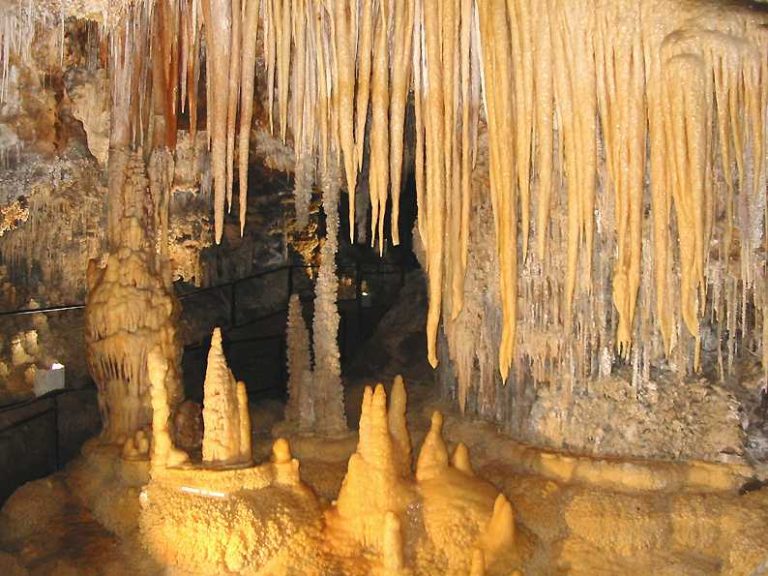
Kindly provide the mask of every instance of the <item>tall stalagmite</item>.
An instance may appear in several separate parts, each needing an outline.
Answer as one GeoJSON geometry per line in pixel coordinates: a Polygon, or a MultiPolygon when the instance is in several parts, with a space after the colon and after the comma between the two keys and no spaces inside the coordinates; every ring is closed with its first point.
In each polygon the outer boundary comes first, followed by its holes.
{"type": "Polygon", "coordinates": [[[203,410],[204,432],[202,447],[204,463],[219,465],[242,464],[251,462],[251,429],[244,384],[237,382],[227,364],[223,351],[220,328],[216,328],[213,333],[208,359],[204,387],[204,401],[203,410]]]}

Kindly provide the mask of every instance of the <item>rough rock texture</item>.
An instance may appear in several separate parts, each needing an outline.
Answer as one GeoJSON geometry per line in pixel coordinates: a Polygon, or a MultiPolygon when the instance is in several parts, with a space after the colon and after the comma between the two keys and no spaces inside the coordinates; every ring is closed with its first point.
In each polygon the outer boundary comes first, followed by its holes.
{"type": "Polygon", "coordinates": [[[680,381],[669,379],[650,381],[639,393],[628,380],[618,377],[599,379],[568,398],[562,389],[540,385],[530,416],[531,438],[543,445],[583,453],[670,459],[685,458],[727,461],[745,456],[746,435],[740,417],[741,406],[735,396],[726,388],[703,379],[680,381]]]}

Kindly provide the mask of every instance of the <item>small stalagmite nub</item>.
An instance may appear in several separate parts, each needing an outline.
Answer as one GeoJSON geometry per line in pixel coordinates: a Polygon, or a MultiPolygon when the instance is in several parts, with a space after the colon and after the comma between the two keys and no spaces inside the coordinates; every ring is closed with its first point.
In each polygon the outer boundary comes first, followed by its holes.
{"type": "Polygon", "coordinates": [[[471,465],[469,451],[467,447],[464,443],[459,443],[456,447],[452,456],[451,463],[454,468],[466,474],[474,476],[474,472],[471,465]]]}
{"type": "Polygon", "coordinates": [[[272,462],[276,464],[285,464],[291,462],[292,458],[289,442],[284,438],[279,438],[273,443],[272,452],[272,462]]]}

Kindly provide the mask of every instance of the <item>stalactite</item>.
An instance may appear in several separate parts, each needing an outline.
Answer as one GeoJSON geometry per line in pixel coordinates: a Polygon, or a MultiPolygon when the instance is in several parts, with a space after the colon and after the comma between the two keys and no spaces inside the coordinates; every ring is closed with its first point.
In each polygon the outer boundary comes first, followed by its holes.
{"type": "Polygon", "coordinates": [[[440,38],[440,23],[438,19],[438,6],[436,0],[424,0],[423,23],[425,49],[422,61],[426,92],[424,96],[425,110],[424,122],[426,138],[426,153],[425,157],[426,177],[426,200],[428,207],[426,216],[427,250],[427,272],[429,280],[429,306],[427,320],[427,338],[428,360],[433,367],[437,365],[436,341],[440,318],[442,295],[445,193],[444,184],[444,126],[443,119],[444,109],[440,38]]]}
{"type": "Polygon", "coordinates": [[[260,0],[245,0],[243,35],[242,77],[241,82],[241,109],[239,141],[239,215],[241,236],[243,235],[247,216],[248,170],[251,125],[253,117],[253,108],[257,39],[257,34],[260,0]]]}
{"type": "Polygon", "coordinates": [[[357,60],[357,71],[356,76],[357,82],[355,99],[354,154],[358,172],[362,169],[364,146],[369,103],[371,95],[371,72],[372,72],[374,33],[379,11],[375,8],[381,5],[386,0],[360,0],[359,36],[356,56],[357,60]]]}
{"type": "Polygon", "coordinates": [[[484,88],[489,126],[490,170],[490,183],[499,258],[503,323],[499,359],[499,367],[503,380],[506,380],[513,358],[517,302],[517,231],[517,211],[512,168],[503,156],[507,143],[513,142],[513,106],[508,96],[512,79],[509,39],[509,30],[502,0],[487,0],[479,4],[481,34],[483,38],[484,88]]]}
{"type": "Polygon", "coordinates": [[[210,123],[209,136],[212,142],[212,153],[211,157],[214,185],[215,236],[216,244],[220,243],[223,235],[225,204],[227,193],[227,172],[232,169],[227,167],[228,115],[230,82],[229,77],[229,64],[231,59],[232,15],[230,0],[202,0],[205,14],[209,107],[207,111],[210,123]]]}
{"type": "Polygon", "coordinates": [[[402,180],[404,135],[406,108],[410,83],[415,5],[415,0],[393,0],[390,5],[393,12],[392,53],[390,79],[391,91],[389,129],[389,169],[392,212],[391,217],[391,234],[392,242],[394,246],[400,245],[399,222],[400,199],[402,180]]]}
{"type": "Polygon", "coordinates": [[[383,254],[384,246],[384,227],[389,181],[389,75],[387,31],[388,27],[387,0],[381,0],[375,17],[373,52],[373,75],[371,87],[371,148],[369,174],[369,191],[371,202],[371,246],[375,245],[378,238],[379,254],[383,254]]]}

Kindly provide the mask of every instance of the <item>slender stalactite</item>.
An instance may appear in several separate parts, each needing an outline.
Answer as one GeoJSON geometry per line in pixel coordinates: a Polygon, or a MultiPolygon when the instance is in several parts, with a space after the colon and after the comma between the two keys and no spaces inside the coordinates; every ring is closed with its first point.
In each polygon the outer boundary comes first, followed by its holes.
{"type": "MultiPolygon", "coordinates": [[[[378,11],[377,7],[385,0],[360,0],[359,41],[357,48],[357,84],[355,100],[355,157],[358,172],[362,167],[363,155],[369,102],[371,95],[371,77],[373,54],[373,44],[375,21],[378,11]]],[[[372,207],[375,207],[372,200],[372,207]]]]}
{"type": "Polygon", "coordinates": [[[229,59],[229,83],[228,88],[226,158],[227,176],[226,187],[227,210],[231,212],[235,160],[234,156],[235,150],[235,138],[237,122],[237,112],[240,99],[241,67],[242,23],[243,18],[241,0],[231,0],[231,45],[229,59]]]}
{"type": "Polygon", "coordinates": [[[387,40],[388,20],[388,0],[380,0],[378,7],[375,26],[373,53],[373,76],[371,90],[371,108],[372,112],[371,133],[371,149],[369,175],[369,187],[372,211],[371,224],[371,245],[375,245],[378,237],[379,254],[383,254],[384,246],[384,227],[389,181],[389,85],[388,44],[387,40]]]}
{"type": "Polygon", "coordinates": [[[230,83],[229,78],[229,65],[231,54],[232,14],[230,0],[202,0],[206,10],[206,34],[209,106],[207,113],[210,120],[209,136],[211,140],[212,150],[211,159],[214,184],[214,209],[215,239],[217,244],[221,242],[223,233],[225,205],[227,186],[227,122],[230,83]]]}
{"type": "Polygon", "coordinates": [[[258,23],[261,0],[244,0],[245,4],[244,16],[243,39],[241,93],[241,108],[239,142],[239,207],[240,231],[242,236],[245,226],[247,213],[248,169],[251,125],[253,117],[253,109],[258,23]]]}
{"type": "Polygon", "coordinates": [[[391,94],[389,128],[390,132],[389,139],[390,150],[389,159],[390,190],[392,199],[391,228],[392,243],[396,246],[400,244],[399,223],[399,216],[403,161],[404,129],[409,86],[410,86],[415,2],[410,0],[393,0],[390,5],[393,13],[392,60],[390,76],[391,94]]]}

